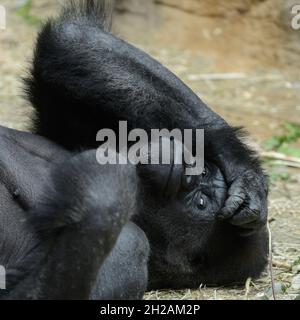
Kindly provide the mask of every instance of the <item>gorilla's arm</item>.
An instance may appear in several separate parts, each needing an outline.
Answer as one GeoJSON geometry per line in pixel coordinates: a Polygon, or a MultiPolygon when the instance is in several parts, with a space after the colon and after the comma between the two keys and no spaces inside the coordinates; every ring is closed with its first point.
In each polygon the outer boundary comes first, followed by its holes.
{"type": "Polygon", "coordinates": [[[27,82],[27,92],[36,112],[35,119],[35,131],[69,149],[75,149],[79,147],[96,147],[96,132],[103,128],[111,128],[118,132],[118,121],[127,119],[129,128],[156,129],[192,129],[201,128],[205,129],[205,150],[206,160],[215,162],[223,172],[227,182],[230,186],[229,195],[220,219],[231,218],[240,208],[238,225],[259,220],[265,223],[267,214],[266,203],[267,186],[265,177],[255,156],[239,139],[236,132],[219,116],[210,109],[184,84],[162,65],[140,50],[110,34],[106,28],[108,19],[105,14],[105,1],[81,1],[81,7],[71,6],[59,18],[46,24],[39,35],[30,79],[27,82]]]}
{"type": "Polygon", "coordinates": [[[136,224],[129,222],[123,229],[114,248],[102,266],[98,276],[96,284],[91,295],[91,299],[96,300],[125,300],[142,299],[147,288],[148,282],[148,265],[149,245],[148,240],[145,234],[136,224]]]}
{"type": "MultiPolygon", "coordinates": [[[[0,188],[1,192],[0,205],[0,264],[7,268],[7,291],[1,292],[1,298],[6,299],[89,299],[95,284],[100,267],[113,248],[121,230],[135,209],[135,192],[137,180],[134,167],[128,166],[101,166],[97,163],[95,151],[88,151],[75,156],[43,138],[31,134],[23,133],[0,127],[0,188]]],[[[131,276],[128,286],[134,290],[127,295],[143,296],[147,275],[136,279],[136,287],[132,288],[134,281],[131,276]]],[[[104,279],[101,283],[104,291],[113,290],[118,284],[104,279]]],[[[117,247],[114,262],[110,264],[116,268],[118,264],[124,263],[124,257],[119,255],[117,247]]],[[[137,256],[135,261],[142,262],[137,256]]],[[[140,237],[136,243],[142,242],[140,237]]],[[[134,249],[134,239],[131,243],[134,249]]],[[[138,235],[133,232],[131,236],[138,235]]],[[[147,250],[143,254],[147,255],[147,250]]]]}

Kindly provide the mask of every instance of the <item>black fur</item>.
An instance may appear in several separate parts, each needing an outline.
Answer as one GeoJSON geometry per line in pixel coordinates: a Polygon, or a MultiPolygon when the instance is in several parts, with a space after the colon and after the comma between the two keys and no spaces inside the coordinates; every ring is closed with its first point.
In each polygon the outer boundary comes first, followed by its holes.
{"type": "MultiPolygon", "coordinates": [[[[218,205],[211,214],[220,225],[224,225],[223,235],[217,235],[223,241],[213,241],[213,234],[206,239],[206,228],[200,224],[197,229],[191,220],[181,212],[181,220],[174,222],[174,208],[162,222],[160,204],[157,198],[145,201],[149,208],[143,208],[136,219],[148,235],[152,249],[150,270],[155,286],[160,287],[159,281],[155,280],[159,273],[163,274],[164,281],[163,286],[184,286],[185,282],[178,284],[168,280],[165,274],[170,272],[170,279],[177,279],[170,270],[172,262],[176,273],[180,269],[184,272],[191,273],[190,278],[196,279],[196,273],[201,281],[221,284],[225,282],[243,281],[249,276],[257,276],[263,269],[267,259],[267,236],[264,228],[267,218],[267,180],[261,168],[256,154],[252,151],[238,138],[239,130],[232,128],[219,116],[210,109],[186,86],[175,76],[159,63],[140,50],[114,36],[103,28],[103,14],[98,14],[99,22],[89,9],[86,14],[73,18],[72,8],[68,14],[46,24],[39,36],[28,86],[29,97],[36,111],[35,124],[35,132],[51,139],[68,149],[97,147],[95,137],[98,130],[108,127],[118,132],[118,121],[127,119],[129,128],[141,128],[148,130],[155,128],[205,129],[205,159],[208,164],[215,165],[220,169],[227,186],[227,198],[223,209],[218,205]],[[182,256],[189,250],[182,242],[186,241],[199,257],[203,251],[201,272],[192,272],[187,257],[182,256]],[[228,239],[228,252],[223,249],[238,265],[244,264],[248,266],[231,272],[222,256],[212,254],[226,243],[223,239],[228,239]],[[170,246],[178,248],[171,255],[170,261],[158,272],[161,259],[170,246]],[[250,239],[236,240],[236,247],[231,243],[241,233],[249,236],[255,231],[259,232],[250,239]],[[221,270],[205,276],[204,270],[212,270],[211,263],[221,270]],[[247,259],[239,252],[241,241],[245,241],[245,250],[247,259]],[[168,239],[164,245],[154,239],[153,235],[168,239]],[[206,252],[211,250],[209,260],[204,258],[206,252]],[[227,277],[221,272],[228,268],[227,277]],[[165,230],[170,230],[171,234],[166,237],[165,230]],[[255,261],[250,260],[252,256],[256,256],[255,261]],[[175,268],[179,262],[182,268],[175,268]],[[155,271],[151,270],[152,265],[156,266],[155,271]],[[180,243],[175,246],[177,239],[180,243]]],[[[199,284],[199,280],[186,281],[187,286],[199,284]]],[[[217,225],[218,234],[223,229],[217,225]]]]}
{"type": "Polygon", "coordinates": [[[136,226],[131,223],[127,226],[129,218],[136,212],[136,195],[138,180],[134,166],[100,166],[96,160],[96,152],[92,150],[74,154],[65,151],[51,142],[35,135],[4,128],[0,128],[0,191],[0,224],[1,228],[0,241],[0,264],[7,269],[7,291],[1,291],[1,299],[81,299],[124,298],[131,299],[143,296],[147,283],[147,274],[148,242],[143,232],[136,226]],[[116,270],[120,267],[124,269],[124,288],[122,292],[118,291],[119,284],[114,282],[114,278],[104,277],[99,273],[104,263],[107,269],[116,270]],[[101,288],[102,291],[95,291],[94,287],[101,288]],[[126,292],[126,279],[128,279],[128,289],[126,292]],[[117,240],[120,236],[122,241],[117,240]]]}
{"type": "MultiPolygon", "coordinates": [[[[128,218],[128,208],[132,208],[132,201],[137,204],[132,221],[142,228],[150,242],[149,281],[148,289],[196,287],[202,283],[219,285],[244,282],[248,277],[258,277],[267,263],[268,239],[265,225],[267,220],[267,180],[262,170],[256,154],[247,147],[239,137],[239,130],[231,127],[199,99],[191,90],[169,71],[145,53],[109,33],[111,9],[107,11],[107,1],[73,1],[59,17],[46,23],[38,37],[32,68],[26,82],[26,91],[35,111],[33,122],[33,132],[57,143],[57,153],[69,158],[48,171],[49,164],[44,161],[37,163],[31,151],[27,167],[21,166],[20,172],[43,172],[51,179],[39,181],[37,173],[35,178],[18,179],[8,163],[18,164],[16,158],[6,164],[10,175],[2,174],[0,182],[6,186],[24,186],[20,197],[12,202],[6,197],[4,202],[10,211],[17,204],[30,216],[29,231],[22,225],[18,227],[26,234],[33,234],[39,238],[33,245],[41,241],[45,246],[38,254],[33,250],[35,260],[42,256],[42,279],[38,278],[40,290],[25,291],[29,281],[36,275],[26,262],[30,255],[17,257],[17,271],[25,267],[11,287],[11,297],[49,297],[86,298],[90,295],[97,298],[118,297],[141,297],[147,280],[145,267],[148,251],[148,243],[141,230],[135,225],[136,230],[131,234],[129,226],[120,231],[128,218]],[[136,173],[134,169],[112,169],[107,167],[98,168],[86,155],[82,150],[97,148],[96,133],[103,128],[110,128],[118,132],[119,120],[127,120],[129,128],[156,129],[205,129],[205,157],[207,174],[195,177],[187,184],[183,166],[139,166],[136,173]],[[76,279],[65,272],[73,266],[74,249],[77,253],[78,261],[86,271],[86,278],[79,281],[80,277],[75,271],[76,279]],[[117,289],[114,275],[118,269],[128,273],[140,262],[138,277],[121,277],[122,288],[117,289]],[[124,268],[123,260],[117,252],[129,252],[135,244],[140,250],[136,256],[127,255],[124,268]],[[53,258],[62,263],[55,277],[49,275],[49,267],[53,268],[53,258]],[[124,238],[134,234],[133,241],[113,243],[123,233],[124,238]],[[97,282],[95,274],[103,264],[103,281],[97,282]],[[59,285],[66,280],[71,283],[73,287],[60,289],[59,285]],[[111,196],[119,198],[117,203],[106,205],[111,196]],[[126,196],[139,185],[136,197],[126,196]],[[116,215],[116,204],[122,214],[116,215]],[[32,210],[31,203],[40,203],[32,210]],[[125,174],[118,177],[118,170],[125,174]],[[79,151],[81,155],[71,158],[79,151]],[[46,295],[46,288],[52,288],[46,295]],[[43,256],[48,252],[48,260],[43,256]],[[105,263],[103,258],[109,254],[105,263]],[[202,199],[206,205],[200,205],[202,199]]],[[[6,159],[7,149],[12,147],[6,144],[1,150],[1,157],[6,159]]],[[[44,139],[44,150],[55,148],[44,139]]],[[[34,141],[22,149],[34,149],[34,141]]],[[[11,250],[12,245],[4,250],[4,258],[11,250]]]]}

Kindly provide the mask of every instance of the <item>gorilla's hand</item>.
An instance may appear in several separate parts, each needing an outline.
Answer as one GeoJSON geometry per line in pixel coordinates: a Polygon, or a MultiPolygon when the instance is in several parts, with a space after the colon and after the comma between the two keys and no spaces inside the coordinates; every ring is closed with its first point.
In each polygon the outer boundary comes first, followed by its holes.
{"type": "Polygon", "coordinates": [[[267,200],[268,188],[267,177],[262,173],[252,169],[246,171],[234,180],[231,184],[228,193],[228,198],[225,203],[224,207],[221,211],[218,217],[222,220],[228,220],[233,225],[238,227],[241,235],[246,236],[251,235],[265,225],[267,221],[267,200]]]}

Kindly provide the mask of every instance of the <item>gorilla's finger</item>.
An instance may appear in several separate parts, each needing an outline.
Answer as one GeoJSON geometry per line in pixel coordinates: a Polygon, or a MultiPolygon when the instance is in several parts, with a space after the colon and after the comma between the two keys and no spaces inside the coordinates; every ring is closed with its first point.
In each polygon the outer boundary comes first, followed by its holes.
{"type": "Polygon", "coordinates": [[[264,226],[265,224],[265,223],[259,220],[255,220],[255,221],[239,226],[238,227],[242,229],[246,229],[251,230],[249,229],[257,230],[264,226]]]}
{"type": "Polygon", "coordinates": [[[257,230],[257,228],[248,228],[246,229],[242,228],[238,230],[238,234],[242,237],[249,237],[255,234],[256,234],[257,230]]]}
{"type": "Polygon", "coordinates": [[[257,232],[262,229],[263,226],[265,226],[265,224],[263,221],[259,220],[255,220],[255,221],[239,226],[236,226],[237,229],[238,227],[238,234],[243,237],[248,237],[255,234],[257,232]]]}
{"type": "Polygon", "coordinates": [[[247,208],[243,210],[236,215],[231,218],[230,222],[232,225],[239,226],[247,225],[248,224],[258,220],[259,216],[259,211],[253,211],[247,208]]]}
{"type": "Polygon", "coordinates": [[[259,198],[255,195],[247,195],[247,198],[244,204],[241,208],[239,212],[237,212],[237,214],[233,216],[230,222],[232,224],[238,226],[240,226],[259,220],[261,208],[261,202],[259,198]]]}
{"type": "Polygon", "coordinates": [[[244,202],[246,197],[246,195],[241,191],[237,194],[232,195],[226,200],[225,205],[226,206],[222,209],[218,215],[218,219],[224,220],[222,219],[227,219],[231,218],[234,214],[240,207],[244,202]]]}

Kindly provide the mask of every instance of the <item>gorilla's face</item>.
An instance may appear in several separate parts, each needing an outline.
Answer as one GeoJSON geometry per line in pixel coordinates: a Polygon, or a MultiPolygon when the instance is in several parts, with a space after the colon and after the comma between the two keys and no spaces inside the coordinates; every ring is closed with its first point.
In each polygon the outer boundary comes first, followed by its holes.
{"type": "Polygon", "coordinates": [[[139,208],[139,213],[135,220],[144,230],[149,238],[151,249],[151,254],[149,267],[150,277],[150,288],[165,287],[190,287],[198,284],[191,283],[197,278],[202,261],[205,257],[206,244],[215,234],[218,223],[216,216],[223,206],[227,195],[227,186],[223,175],[217,166],[212,163],[206,163],[204,172],[198,176],[186,176],[184,165],[152,165],[142,166],[138,170],[141,181],[141,198],[142,208],[139,208]]]}
{"type": "Polygon", "coordinates": [[[221,209],[224,204],[227,192],[226,184],[223,175],[216,165],[210,163],[206,163],[203,173],[198,176],[192,176],[186,175],[183,166],[174,169],[173,173],[165,189],[166,196],[169,197],[169,208],[181,220],[190,221],[187,223],[209,223],[215,220],[216,213],[221,209]]]}

